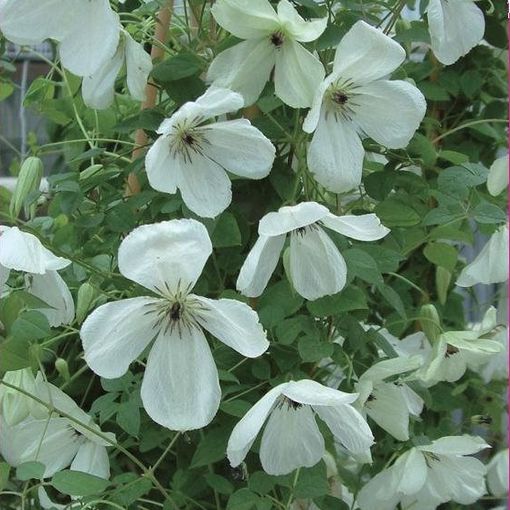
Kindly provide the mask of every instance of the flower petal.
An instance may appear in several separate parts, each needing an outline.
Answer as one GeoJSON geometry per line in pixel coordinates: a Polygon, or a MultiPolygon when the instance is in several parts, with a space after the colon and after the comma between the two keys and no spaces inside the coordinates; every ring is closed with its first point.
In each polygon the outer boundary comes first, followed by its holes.
{"type": "Polygon", "coordinates": [[[339,75],[345,80],[352,80],[358,85],[376,80],[390,74],[404,61],[406,54],[404,49],[396,42],[379,30],[362,21],[357,21],[343,38],[337,48],[333,68],[334,73],[339,75]]]}
{"type": "Polygon", "coordinates": [[[147,53],[142,45],[134,40],[126,31],[125,33],[125,54],[127,73],[127,86],[130,93],[133,98],[142,101],[146,99],[146,86],[149,75],[153,67],[151,56],[147,53]]]}
{"type": "Polygon", "coordinates": [[[126,277],[149,289],[165,295],[194,286],[204,267],[206,262],[212,251],[212,247],[207,230],[200,222],[190,219],[181,219],[140,226],[133,230],[121,243],[118,254],[118,263],[120,272],[126,277]]]}
{"type": "Polygon", "coordinates": [[[276,53],[276,58],[274,79],[275,85],[275,94],[285,103],[294,108],[306,108],[311,106],[317,89],[320,85],[324,78],[325,73],[324,68],[320,60],[307,50],[300,44],[293,40],[285,40],[283,44],[276,53]]]}
{"type": "Polygon", "coordinates": [[[487,180],[487,189],[492,196],[498,196],[502,191],[508,187],[509,177],[509,158],[508,154],[506,156],[496,159],[491,166],[487,180]]]}
{"type": "Polygon", "coordinates": [[[155,190],[173,194],[177,192],[178,173],[183,171],[184,161],[180,157],[173,155],[170,146],[169,136],[160,136],[149,149],[146,155],[145,162],[145,167],[150,186],[155,190]]]}
{"type": "Polygon", "coordinates": [[[5,286],[9,278],[10,273],[10,269],[6,268],[0,264],[0,295],[2,294],[5,286]]]}
{"type": "Polygon", "coordinates": [[[300,467],[312,467],[320,461],[325,451],[324,440],[317,425],[313,411],[309,406],[304,406],[294,409],[284,404],[273,409],[263,433],[260,448],[260,459],[265,472],[272,475],[282,475],[287,474],[300,467]]]}
{"type": "Polygon", "coordinates": [[[289,382],[282,391],[283,394],[295,402],[303,404],[311,405],[332,406],[352,403],[356,400],[358,395],[354,393],[352,394],[343,392],[323,385],[315,381],[307,379],[289,382]]]}
{"type": "Polygon", "coordinates": [[[309,168],[317,181],[330,191],[338,193],[349,191],[359,186],[361,182],[364,151],[361,141],[354,127],[350,122],[341,120],[337,121],[333,115],[326,115],[323,110],[308,150],[307,159],[309,168]]]}
{"type": "Polygon", "coordinates": [[[209,158],[229,172],[239,176],[254,179],[261,179],[269,175],[275,156],[275,149],[270,140],[266,137],[246,119],[239,119],[230,121],[213,123],[203,127],[202,131],[208,142],[203,154],[209,158]]]}
{"type": "Polygon", "coordinates": [[[90,441],[87,441],[81,445],[70,467],[71,470],[83,472],[105,479],[109,479],[110,475],[110,466],[108,454],[105,446],[94,443],[90,441]]]}
{"type": "Polygon", "coordinates": [[[294,40],[302,42],[310,42],[315,40],[323,33],[327,25],[328,17],[306,21],[304,20],[293,6],[288,0],[280,0],[277,7],[277,12],[280,23],[283,25],[285,33],[288,33],[294,40]]]}
{"type": "Polygon", "coordinates": [[[508,278],[508,265],[502,262],[508,260],[508,224],[499,229],[494,233],[474,260],[464,268],[455,284],[462,287],[469,287],[479,283],[488,284],[505,282],[508,278]]]}
{"type": "Polygon", "coordinates": [[[268,282],[278,263],[280,254],[286,239],[286,235],[272,236],[268,236],[260,235],[245,260],[240,270],[236,285],[237,290],[247,297],[256,297],[260,296],[266,287],[268,282]]]}
{"type": "Polygon", "coordinates": [[[214,4],[211,11],[215,19],[221,27],[225,29],[237,37],[243,39],[248,39],[264,37],[279,27],[278,19],[275,11],[268,0],[220,0],[214,4]]]}
{"type": "Polygon", "coordinates": [[[300,295],[309,300],[314,300],[327,295],[335,294],[343,289],[346,283],[347,267],[344,259],[336,246],[326,233],[318,226],[307,227],[304,232],[291,232],[289,268],[290,278],[295,289],[300,295]]]}
{"type": "Polygon", "coordinates": [[[126,372],[131,362],[135,360],[156,336],[158,332],[155,328],[156,316],[150,312],[157,300],[145,297],[136,297],[115,302],[107,303],[94,310],[83,323],[80,333],[84,351],[84,357],[91,370],[102,377],[109,378],[118,378],[126,372]]]}
{"type": "Polygon", "coordinates": [[[287,384],[283,383],[273,388],[256,403],[243,417],[235,426],[229,438],[227,449],[227,456],[231,465],[234,467],[238,466],[243,461],[256,438],[273,406],[287,384]]]}
{"type": "Polygon", "coordinates": [[[278,236],[312,224],[324,218],[329,212],[326,207],[315,202],[303,202],[293,206],[286,206],[282,207],[276,212],[272,212],[265,215],[260,221],[258,231],[260,235],[269,236],[278,236]]]}
{"type": "Polygon", "coordinates": [[[398,481],[395,491],[406,495],[412,495],[417,493],[423,486],[426,482],[427,474],[427,466],[425,458],[421,451],[416,448],[411,448],[410,450],[399,457],[392,468],[395,473],[400,475],[398,481]]]}
{"type": "Polygon", "coordinates": [[[118,15],[112,10],[108,0],[89,0],[73,2],[72,9],[73,22],[69,29],[61,40],[59,51],[62,65],[77,76],[89,76],[93,74],[106,62],[113,57],[118,47],[121,27],[118,15]]]}
{"type": "Polygon", "coordinates": [[[49,270],[58,270],[67,267],[71,262],[70,260],[56,256],[42,245],[37,237],[29,233],[21,231],[16,227],[3,227],[0,233],[0,264],[6,268],[21,271],[32,273],[43,274],[49,270]]]}
{"type": "Polygon", "coordinates": [[[34,274],[26,277],[28,292],[42,300],[52,308],[45,308],[37,310],[47,317],[50,327],[57,327],[63,324],[70,324],[74,319],[75,313],[75,309],[72,295],[66,283],[56,271],[49,271],[42,275],[34,274]]]}
{"type": "Polygon", "coordinates": [[[470,455],[475,454],[485,449],[490,447],[485,441],[485,440],[478,436],[463,435],[461,436],[446,436],[433,441],[431,445],[425,445],[417,447],[421,450],[439,455],[470,455]]]}
{"type": "Polygon", "coordinates": [[[360,454],[365,454],[370,448],[374,441],[372,433],[366,421],[360,413],[350,405],[345,404],[333,406],[312,406],[322,420],[326,423],[337,440],[351,453],[355,455],[360,454]]]}
{"type": "Polygon", "coordinates": [[[117,76],[124,62],[124,49],[121,43],[113,57],[102,64],[92,75],[84,77],[82,83],[82,94],[84,102],[88,107],[100,110],[108,108],[114,102],[115,84],[117,76]]]}
{"type": "Polygon", "coordinates": [[[380,220],[376,214],[371,213],[357,216],[351,215],[336,216],[330,213],[320,221],[324,226],[350,238],[362,241],[373,241],[378,240],[386,236],[390,231],[390,229],[381,224],[380,220]]]}
{"type": "Polygon", "coordinates": [[[172,331],[158,337],[150,352],[141,389],[141,396],[144,407],[151,418],[159,424],[172,430],[186,431],[202,428],[212,421],[218,409],[221,396],[217,370],[209,347],[201,330],[194,326],[186,327],[179,333],[176,328],[172,331]]]}
{"type": "Polygon", "coordinates": [[[200,108],[202,114],[205,118],[209,118],[222,115],[236,111],[243,107],[244,103],[243,99],[239,93],[229,89],[215,86],[212,86],[207,89],[208,90],[193,103],[200,108]]]}
{"type": "Polygon", "coordinates": [[[356,502],[361,510],[395,510],[400,500],[400,495],[390,490],[394,484],[394,475],[391,469],[384,469],[378,473],[363,486],[357,496],[356,502]]]}
{"type": "Polygon", "coordinates": [[[203,305],[196,314],[196,320],[201,326],[215,337],[244,356],[253,358],[259,356],[265,352],[269,346],[264,329],[260,323],[257,313],[246,304],[240,301],[229,299],[214,300],[199,296],[190,296],[203,305]]]}
{"type": "Polygon", "coordinates": [[[257,100],[269,78],[275,63],[276,54],[274,45],[271,44],[269,38],[244,41],[226,50],[215,57],[208,70],[207,80],[216,86],[229,88],[242,94],[245,106],[249,106],[257,100]]]}
{"type": "Polygon", "coordinates": [[[431,40],[432,51],[439,61],[446,65],[451,65],[468,52],[482,40],[485,29],[485,22],[483,13],[473,1],[465,0],[430,0],[427,10],[427,15],[431,40]]]}
{"type": "Polygon", "coordinates": [[[363,131],[377,142],[389,148],[402,148],[406,147],[420,124],[426,112],[426,102],[424,97],[417,87],[407,82],[398,80],[389,81],[385,80],[379,80],[360,87],[356,90],[357,94],[352,101],[356,103],[354,117],[354,121],[359,124],[363,131]]]}

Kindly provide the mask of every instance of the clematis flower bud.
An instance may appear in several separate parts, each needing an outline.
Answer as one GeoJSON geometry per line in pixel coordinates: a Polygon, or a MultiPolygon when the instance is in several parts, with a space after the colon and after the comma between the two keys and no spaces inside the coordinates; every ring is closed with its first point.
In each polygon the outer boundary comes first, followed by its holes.
{"type": "Polygon", "coordinates": [[[437,310],[434,305],[430,304],[426,304],[421,307],[420,312],[420,316],[424,318],[420,322],[423,331],[430,342],[433,343],[437,341],[441,333],[440,319],[437,310]]]}
{"type": "MultiPolygon", "coordinates": [[[[43,174],[43,165],[41,160],[36,157],[29,157],[22,164],[18,177],[15,190],[12,196],[10,206],[10,211],[14,218],[18,216],[26,200],[30,195],[32,193],[39,190],[39,188],[43,174]]],[[[32,207],[29,208],[25,207],[25,215],[28,216],[33,214],[32,207]]]]}

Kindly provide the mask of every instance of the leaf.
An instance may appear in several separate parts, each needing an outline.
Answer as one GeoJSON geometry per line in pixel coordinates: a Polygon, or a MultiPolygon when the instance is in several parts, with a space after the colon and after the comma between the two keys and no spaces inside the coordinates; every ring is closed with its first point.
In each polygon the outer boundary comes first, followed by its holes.
{"type": "Polygon", "coordinates": [[[404,320],[407,317],[404,305],[398,293],[392,288],[384,284],[380,284],[377,288],[381,294],[385,299],[396,311],[404,320]]]}
{"type": "Polygon", "coordinates": [[[155,80],[163,84],[192,76],[199,73],[202,68],[201,60],[196,55],[189,53],[182,53],[171,57],[160,63],[155,66],[152,72],[152,75],[155,80]]]}
{"type": "Polygon", "coordinates": [[[224,458],[228,439],[230,432],[226,427],[219,429],[214,429],[207,432],[199,444],[191,460],[191,468],[195,468],[207,465],[218,461],[224,458]]]}
{"type": "Polygon", "coordinates": [[[275,478],[269,475],[262,471],[257,471],[252,473],[248,479],[248,485],[249,489],[259,494],[263,495],[269,493],[273,488],[275,484],[275,478]]]}
{"type": "Polygon", "coordinates": [[[222,248],[236,246],[241,246],[241,234],[235,217],[231,212],[226,212],[221,215],[218,220],[211,236],[212,243],[215,248],[222,248]]]}
{"type": "Polygon", "coordinates": [[[36,340],[44,338],[50,335],[51,330],[47,319],[43,314],[34,310],[22,312],[13,324],[11,333],[14,337],[28,341],[36,340]]]}
{"type": "Polygon", "coordinates": [[[315,362],[328,357],[333,353],[333,345],[330,343],[320,342],[317,338],[305,336],[300,339],[298,343],[298,351],[302,360],[305,362],[315,362]]]}
{"type": "Polygon", "coordinates": [[[110,485],[109,481],[104,479],[84,472],[71,470],[63,470],[55,474],[51,480],[51,485],[58,491],[64,494],[72,496],[87,496],[100,494],[110,485]]]}
{"type": "Polygon", "coordinates": [[[408,227],[416,225],[420,223],[421,219],[420,215],[405,201],[403,199],[395,197],[390,197],[381,202],[376,206],[374,211],[381,220],[384,225],[388,227],[408,227]]]}
{"type": "Polygon", "coordinates": [[[228,501],[226,509],[229,510],[252,510],[259,501],[260,497],[246,488],[242,488],[231,495],[228,501]]]}
{"type": "Polygon", "coordinates": [[[368,309],[368,307],[364,293],[358,287],[349,286],[341,292],[331,296],[327,296],[307,303],[308,310],[316,317],[324,317],[332,315],[337,315],[344,312],[355,310],[368,309]]]}
{"type": "Polygon", "coordinates": [[[319,499],[314,499],[315,505],[321,510],[349,510],[350,506],[343,501],[335,497],[327,495],[319,499]]]}
{"type": "Polygon", "coordinates": [[[383,283],[383,278],[376,262],[367,252],[355,248],[341,252],[347,264],[348,272],[361,279],[369,283],[383,283]]]}
{"type": "Polygon", "coordinates": [[[500,223],[504,223],[507,217],[504,211],[495,205],[485,201],[480,202],[471,212],[478,223],[487,224],[500,223]]]}
{"type": "Polygon", "coordinates": [[[40,462],[33,461],[27,462],[21,464],[16,467],[16,478],[22,481],[27,481],[31,479],[42,479],[45,469],[45,465],[40,462]]]}
{"type": "MultiPolygon", "coordinates": [[[[425,165],[431,167],[435,165],[437,157],[437,153],[435,147],[429,139],[420,133],[416,133],[412,139],[408,146],[408,150],[411,155],[419,157],[425,165]]],[[[442,90],[446,93],[442,88],[442,90]]]]}
{"type": "Polygon", "coordinates": [[[234,487],[232,483],[224,477],[214,473],[207,473],[204,477],[208,485],[216,491],[221,494],[225,494],[229,495],[234,491],[234,487]]]}
{"type": "Polygon", "coordinates": [[[1,342],[0,346],[0,371],[3,372],[17,370],[31,366],[30,359],[29,349],[30,345],[29,342],[19,339],[12,339],[1,342]]]}
{"type": "Polygon", "coordinates": [[[9,480],[10,468],[8,464],[4,462],[0,462],[0,491],[1,491],[6,487],[9,480]]]}
{"type": "Polygon", "coordinates": [[[112,496],[113,501],[121,505],[128,506],[135,502],[139,498],[147,494],[152,488],[152,482],[147,478],[141,477],[137,477],[116,489],[112,496]]]}
{"type": "Polygon", "coordinates": [[[364,178],[363,182],[367,193],[373,198],[380,201],[385,199],[394,187],[397,177],[397,172],[393,171],[377,171],[371,173],[364,178]]]}
{"type": "Polygon", "coordinates": [[[301,499],[310,498],[316,498],[328,494],[329,488],[325,463],[323,461],[310,468],[302,468],[300,471],[298,480],[294,489],[294,496],[301,499]]]}
{"type": "Polygon", "coordinates": [[[454,247],[445,243],[436,242],[432,243],[428,243],[423,252],[425,257],[433,264],[447,269],[452,272],[457,262],[458,253],[454,247]]]}
{"type": "Polygon", "coordinates": [[[131,398],[126,402],[122,402],[118,407],[116,419],[118,425],[130,435],[136,437],[138,436],[140,428],[140,411],[135,399],[131,398]]]}

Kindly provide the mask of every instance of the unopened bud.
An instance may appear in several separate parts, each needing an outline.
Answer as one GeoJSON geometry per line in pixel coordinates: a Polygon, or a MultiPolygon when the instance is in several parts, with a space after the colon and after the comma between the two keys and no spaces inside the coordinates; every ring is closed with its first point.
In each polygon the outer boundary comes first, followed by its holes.
{"type": "Polygon", "coordinates": [[[99,164],[95,164],[90,166],[81,172],[79,178],[81,180],[87,179],[87,178],[91,177],[101,170],[103,169],[103,165],[99,164]]]}
{"type": "Polygon", "coordinates": [[[443,306],[445,303],[447,298],[448,290],[450,285],[452,274],[447,269],[440,266],[436,266],[435,281],[436,285],[436,289],[439,301],[443,306]]]}
{"type": "Polygon", "coordinates": [[[68,364],[66,360],[62,358],[57,358],[55,361],[55,367],[60,376],[66,381],[66,382],[70,380],[70,376],[68,364]]]}
{"type": "Polygon", "coordinates": [[[484,424],[488,425],[492,424],[492,420],[491,416],[487,415],[475,415],[471,417],[471,423],[476,424],[484,424]]]}
{"type": "Polygon", "coordinates": [[[439,337],[441,333],[440,319],[437,310],[433,304],[426,304],[421,307],[420,312],[420,322],[422,330],[425,334],[428,339],[431,343],[435,343],[439,337]]]}
{"type": "MultiPolygon", "coordinates": [[[[14,218],[18,216],[28,197],[35,192],[38,192],[43,174],[43,165],[41,160],[36,157],[28,157],[23,163],[17,178],[16,187],[12,196],[10,204],[10,211],[14,218]]],[[[28,216],[27,210],[25,210],[25,215],[28,216]]]]}
{"type": "Polygon", "coordinates": [[[89,282],[85,282],[79,287],[77,296],[76,315],[76,319],[79,325],[82,323],[91,307],[96,297],[96,292],[93,286],[89,282]]]}

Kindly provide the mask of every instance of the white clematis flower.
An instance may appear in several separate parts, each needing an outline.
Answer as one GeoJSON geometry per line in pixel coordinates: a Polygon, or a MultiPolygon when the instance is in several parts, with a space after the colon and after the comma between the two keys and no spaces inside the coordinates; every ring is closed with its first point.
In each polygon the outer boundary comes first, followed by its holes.
{"type": "Polygon", "coordinates": [[[82,88],[82,94],[85,104],[91,108],[100,109],[108,108],[114,100],[115,82],[117,76],[124,63],[126,64],[127,78],[127,87],[132,97],[140,101],[145,99],[145,89],[149,73],[152,69],[152,61],[150,55],[146,52],[141,44],[136,41],[123,29],[117,49],[113,57],[105,62],[99,69],[89,76],[83,77],[82,88]]]}
{"type": "Polygon", "coordinates": [[[59,42],[59,54],[63,66],[77,76],[90,76],[99,70],[101,66],[112,58],[117,48],[121,29],[118,15],[111,8],[108,0],[0,0],[0,29],[8,40],[21,45],[36,45],[47,39],[53,39],[59,42]]]}
{"type": "Polygon", "coordinates": [[[237,289],[245,295],[251,297],[259,296],[263,291],[276,267],[287,236],[290,232],[289,276],[296,291],[306,299],[313,300],[323,296],[337,293],[343,288],[346,282],[347,269],[346,264],[337,247],[321,227],[326,227],[350,238],[362,241],[372,241],[381,239],[391,231],[382,225],[378,217],[374,214],[335,216],[325,207],[315,202],[305,202],[294,206],[284,206],[276,212],[269,213],[261,219],[258,230],[259,237],[242,266],[237,282],[237,289]]]}
{"type": "MultiPolygon", "coordinates": [[[[0,385],[0,415],[4,421],[9,427],[22,421],[29,416],[31,407],[33,400],[18,391],[4,385],[0,385]]],[[[35,392],[35,379],[30,369],[27,368],[18,370],[6,372],[1,380],[20,388],[32,394],[35,392]]]]}
{"type": "Polygon", "coordinates": [[[71,264],[70,260],[56,256],[41,244],[38,238],[31,234],[21,231],[16,227],[0,226],[0,291],[5,286],[11,270],[21,271],[27,273],[25,278],[27,291],[48,304],[51,307],[38,310],[47,317],[50,326],[54,327],[73,322],[75,311],[72,296],[67,285],[57,272],[71,264]]]}
{"type": "Polygon", "coordinates": [[[211,243],[205,227],[195,220],[183,219],[142,226],[135,229],[121,243],[118,256],[119,271],[127,278],[156,293],[159,297],[137,297],[105,304],[96,309],[84,322],[81,331],[85,361],[95,373],[106,378],[118,378],[126,372],[130,364],[152,343],[141,388],[141,397],[145,410],[154,421],[173,430],[189,430],[203,427],[209,423],[217,412],[221,395],[216,366],[202,328],[246,357],[257,357],[265,351],[269,344],[257,315],[247,304],[231,299],[214,300],[192,294],[191,291],[212,251],[211,243]]]}
{"type": "Polygon", "coordinates": [[[486,284],[501,283],[508,280],[508,223],[498,229],[492,236],[474,260],[463,268],[455,284],[462,287],[469,287],[478,284],[486,284]]]}
{"type": "Polygon", "coordinates": [[[281,384],[272,389],[249,410],[233,429],[227,445],[227,456],[232,466],[237,466],[243,461],[267,419],[260,447],[260,458],[264,471],[272,475],[281,475],[286,474],[300,467],[310,467],[318,463],[325,453],[324,439],[317,425],[315,415],[319,416],[328,426],[336,439],[353,455],[361,455],[370,458],[370,447],[373,443],[373,436],[364,418],[351,405],[358,395],[345,393],[322,385],[314,381],[305,379],[281,384]]]}
{"type": "Polygon", "coordinates": [[[434,441],[428,445],[414,447],[399,457],[391,467],[380,472],[365,485],[358,494],[357,502],[362,510],[394,510],[400,502],[403,508],[426,510],[433,510],[442,503],[453,501],[466,505],[474,503],[486,492],[484,478],[486,467],[478,460],[469,456],[489,447],[482,438],[464,435],[444,437],[434,441]]]}
{"type": "Polygon", "coordinates": [[[327,189],[337,193],[350,191],[361,183],[364,150],[359,135],[365,134],[384,146],[390,148],[405,148],[425,115],[426,107],[425,99],[417,88],[406,81],[385,79],[405,60],[405,50],[397,43],[377,29],[360,20],[346,34],[337,48],[332,72],[318,88],[312,106],[303,124],[303,129],[309,133],[314,133],[308,152],[308,166],[318,182],[327,189]]]}
{"type": "MultiPolygon", "coordinates": [[[[71,416],[82,424],[107,437],[101,437],[72,420],[51,414],[46,407],[31,399],[30,414],[21,421],[13,425],[7,423],[4,416],[0,416],[0,452],[8,464],[14,467],[29,461],[40,461],[45,467],[43,478],[51,477],[57,472],[69,466],[73,470],[84,472],[107,479],[110,474],[109,459],[106,449],[115,439],[114,434],[102,432],[89,415],[80,409],[75,402],[58,388],[50,383],[45,382],[40,372],[33,382],[34,396],[71,416]]],[[[19,392],[20,398],[27,398],[19,392]]]]}
{"type": "Polygon", "coordinates": [[[450,65],[466,54],[482,40],[485,29],[485,23],[484,16],[473,0],[430,0],[427,9],[427,14],[432,50],[437,59],[445,65],[450,65]]]}
{"type": "Polygon", "coordinates": [[[386,382],[385,379],[404,373],[413,371],[420,367],[422,361],[420,355],[407,358],[396,358],[384,360],[375,364],[362,374],[356,386],[359,396],[356,405],[362,406],[362,410],[382,428],[398,440],[406,442],[409,438],[409,421],[410,415],[419,416],[423,408],[423,400],[406,384],[402,382],[386,382]]]}
{"type": "Polygon", "coordinates": [[[509,155],[507,154],[506,156],[496,159],[490,167],[487,182],[487,189],[492,196],[497,196],[501,193],[508,187],[509,177],[509,155]]]}
{"type": "Polygon", "coordinates": [[[188,102],[162,123],[157,132],[161,135],[148,151],[146,158],[146,169],[149,182],[154,189],[169,193],[175,193],[178,188],[188,208],[198,215],[204,217],[215,217],[227,208],[231,201],[231,183],[226,171],[239,176],[252,179],[261,179],[269,175],[275,156],[275,149],[271,142],[246,119],[206,123],[210,118],[236,111],[244,105],[241,95],[230,90],[213,87],[194,102],[188,102]]]}
{"type": "Polygon", "coordinates": [[[507,448],[495,454],[487,466],[487,483],[489,491],[492,495],[502,498],[504,497],[508,497],[509,483],[509,449],[507,448]]]}
{"type": "Polygon", "coordinates": [[[220,53],[213,61],[208,72],[208,79],[215,85],[232,89],[242,94],[247,106],[255,102],[260,95],[274,68],[275,94],[285,103],[292,107],[310,107],[315,91],[324,77],[324,69],[319,59],[306,50],[300,43],[315,41],[323,32],[327,25],[327,18],[304,21],[288,0],[280,0],[276,12],[268,0],[220,0],[212,7],[212,13],[219,25],[244,41],[220,53]]]}

